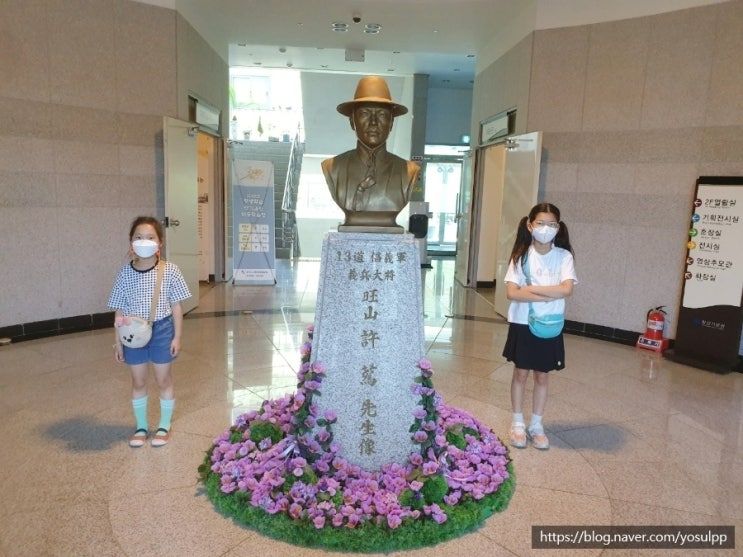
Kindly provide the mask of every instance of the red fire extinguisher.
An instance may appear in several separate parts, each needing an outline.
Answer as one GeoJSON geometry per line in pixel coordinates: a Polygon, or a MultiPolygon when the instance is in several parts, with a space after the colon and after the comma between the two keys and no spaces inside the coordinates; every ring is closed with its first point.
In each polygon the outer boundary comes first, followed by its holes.
{"type": "Polygon", "coordinates": [[[648,311],[647,316],[647,325],[646,332],[640,336],[637,342],[637,347],[645,348],[657,351],[664,351],[668,346],[668,339],[664,338],[664,333],[666,322],[666,313],[662,305],[648,311]]]}
{"type": "Polygon", "coordinates": [[[647,327],[645,337],[661,341],[664,335],[665,321],[665,317],[666,313],[663,309],[664,306],[660,306],[648,311],[647,318],[647,327]]]}

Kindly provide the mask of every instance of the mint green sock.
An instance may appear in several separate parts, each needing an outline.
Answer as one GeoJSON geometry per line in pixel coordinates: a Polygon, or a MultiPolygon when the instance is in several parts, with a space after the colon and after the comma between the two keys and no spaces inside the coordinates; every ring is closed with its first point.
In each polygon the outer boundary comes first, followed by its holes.
{"type": "Polygon", "coordinates": [[[137,399],[132,399],[132,405],[136,422],[136,428],[141,429],[148,430],[147,412],[147,408],[148,398],[149,397],[145,396],[137,399]]]}
{"type": "Polygon", "coordinates": [[[160,405],[161,415],[159,427],[160,429],[164,429],[169,431],[171,426],[171,422],[174,406],[175,400],[173,399],[168,400],[164,399],[160,399],[160,405]]]}

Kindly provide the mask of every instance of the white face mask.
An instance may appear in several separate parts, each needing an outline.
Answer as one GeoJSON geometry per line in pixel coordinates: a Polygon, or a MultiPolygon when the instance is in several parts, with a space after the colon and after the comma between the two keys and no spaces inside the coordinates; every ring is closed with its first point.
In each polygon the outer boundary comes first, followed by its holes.
{"type": "Polygon", "coordinates": [[[532,237],[536,240],[541,243],[550,243],[555,237],[559,229],[544,225],[542,226],[533,228],[532,233],[532,237]]]}
{"type": "Polygon", "coordinates": [[[152,240],[136,240],[132,242],[132,247],[136,255],[141,258],[148,258],[156,254],[160,247],[158,243],[152,240]]]}

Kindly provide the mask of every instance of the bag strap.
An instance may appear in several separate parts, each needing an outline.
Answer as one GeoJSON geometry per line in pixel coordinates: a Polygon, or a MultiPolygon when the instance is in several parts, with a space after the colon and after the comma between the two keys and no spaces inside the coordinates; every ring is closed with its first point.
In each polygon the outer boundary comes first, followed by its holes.
{"type": "Polygon", "coordinates": [[[150,310],[148,322],[151,324],[154,322],[156,314],[163,277],[164,273],[165,263],[162,259],[159,259],[157,266],[157,277],[150,310]]]}
{"type": "MultiPolygon", "coordinates": [[[[531,285],[530,270],[529,265],[528,254],[527,250],[527,255],[522,266],[522,269],[524,273],[526,282],[527,285],[531,285]]],[[[532,302],[528,302],[529,310],[530,314],[534,313],[532,302]]]]}

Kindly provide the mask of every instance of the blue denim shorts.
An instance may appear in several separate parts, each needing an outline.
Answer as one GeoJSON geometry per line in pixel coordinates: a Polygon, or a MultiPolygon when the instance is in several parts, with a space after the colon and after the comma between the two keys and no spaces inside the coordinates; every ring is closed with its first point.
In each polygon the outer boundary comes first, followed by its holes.
{"type": "Polygon", "coordinates": [[[170,316],[154,322],[152,336],[150,341],[145,347],[137,348],[123,347],[125,363],[129,365],[136,365],[151,362],[158,364],[171,363],[174,359],[170,352],[171,343],[174,337],[174,327],[172,314],[170,316]]]}

